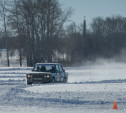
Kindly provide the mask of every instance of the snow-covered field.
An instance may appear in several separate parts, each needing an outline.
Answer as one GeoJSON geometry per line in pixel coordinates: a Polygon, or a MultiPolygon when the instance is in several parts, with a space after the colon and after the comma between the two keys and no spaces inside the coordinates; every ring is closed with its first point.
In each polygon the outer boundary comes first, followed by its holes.
{"type": "Polygon", "coordinates": [[[126,64],[106,64],[104,65],[100,65],[96,66],[96,65],[91,66],[75,67],[74,68],[68,67],[64,68],[67,70],[65,71],[69,73],[69,78],[68,83],[64,84],[63,83],[59,83],[51,84],[53,83],[45,84],[40,84],[29,86],[26,85],[26,81],[25,74],[29,72],[30,72],[31,68],[27,68],[13,67],[8,68],[6,67],[0,67],[0,113],[55,113],[116,113],[125,113],[126,111],[126,64]],[[116,102],[117,100],[118,110],[113,110],[113,104],[116,99],[116,102]]]}

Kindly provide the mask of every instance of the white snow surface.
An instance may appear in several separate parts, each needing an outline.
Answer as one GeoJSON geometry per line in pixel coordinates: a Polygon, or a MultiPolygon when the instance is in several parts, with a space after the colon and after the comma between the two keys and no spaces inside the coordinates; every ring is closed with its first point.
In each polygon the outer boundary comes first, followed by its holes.
{"type": "Polygon", "coordinates": [[[125,113],[126,111],[126,64],[117,64],[113,63],[115,64],[95,65],[90,66],[74,67],[65,67],[66,72],[69,74],[68,83],[57,83],[39,84],[35,84],[28,86],[26,84],[26,73],[30,72],[32,68],[30,66],[29,68],[25,67],[0,67],[0,113],[39,113],[37,112],[44,113],[125,113]],[[113,110],[113,104],[116,99],[117,102],[118,110],[113,110]]]}

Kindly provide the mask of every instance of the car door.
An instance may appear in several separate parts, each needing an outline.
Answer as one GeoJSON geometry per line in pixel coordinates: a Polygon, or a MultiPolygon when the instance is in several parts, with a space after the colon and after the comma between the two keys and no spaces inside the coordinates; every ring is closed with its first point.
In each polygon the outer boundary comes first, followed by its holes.
{"type": "Polygon", "coordinates": [[[64,77],[64,71],[62,65],[59,65],[59,81],[63,81],[64,77]]]}
{"type": "Polygon", "coordinates": [[[56,82],[59,82],[60,80],[60,79],[59,66],[57,64],[56,66],[56,71],[55,75],[56,73],[55,78],[56,82]]]}

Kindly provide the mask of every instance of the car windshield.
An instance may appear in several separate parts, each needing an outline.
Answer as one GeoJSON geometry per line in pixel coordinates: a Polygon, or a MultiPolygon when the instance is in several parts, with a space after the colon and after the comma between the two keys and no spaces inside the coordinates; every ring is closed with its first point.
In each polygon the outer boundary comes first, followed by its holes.
{"type": "Polygon", "coordinates": [[[35,67],[33,69],[33,71],[46,72],[50,72],[55,73],[56,71],[56,65],[52,64],[47,65],[49,64],[39,64],[35,65],[35,67]]]}

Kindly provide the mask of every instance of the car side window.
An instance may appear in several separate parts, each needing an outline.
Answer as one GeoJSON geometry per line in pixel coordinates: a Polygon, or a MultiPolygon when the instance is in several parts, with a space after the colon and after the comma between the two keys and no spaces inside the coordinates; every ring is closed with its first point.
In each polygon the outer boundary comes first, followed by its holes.
{"type": "Polygon", "coordinates": [[[56,71],[59,72],[59,69],[57,64],[56,67],[56,71]]]}
{"type": "Polygon", "coordinates": [[[63,69],[61,65],[59,65],[59,71],[62,72],[63,72],[63,69]]]}

